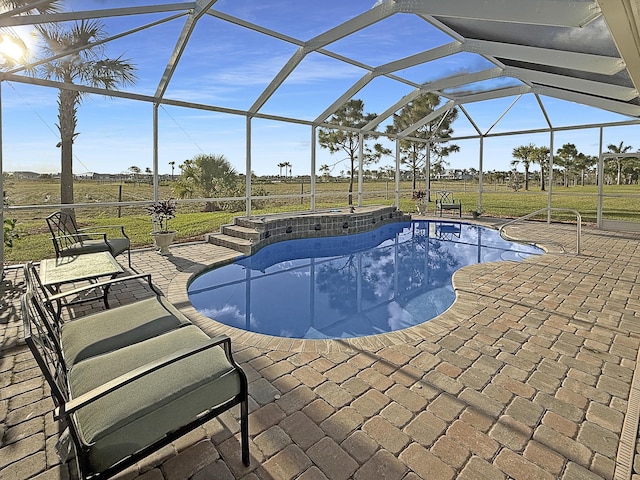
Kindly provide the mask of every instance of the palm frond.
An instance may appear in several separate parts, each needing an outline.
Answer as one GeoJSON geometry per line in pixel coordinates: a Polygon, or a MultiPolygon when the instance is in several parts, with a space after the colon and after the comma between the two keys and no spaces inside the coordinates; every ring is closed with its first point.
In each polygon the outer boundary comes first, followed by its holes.
{"type": "Polygon", "coordinates": [[[24,15],[32,14],[37,12],[41,14],[48,13],[55,13],[61,11],[61,0],[0,0],[0,12],[9,12],[16,11],[17,14],[24,15]]]}

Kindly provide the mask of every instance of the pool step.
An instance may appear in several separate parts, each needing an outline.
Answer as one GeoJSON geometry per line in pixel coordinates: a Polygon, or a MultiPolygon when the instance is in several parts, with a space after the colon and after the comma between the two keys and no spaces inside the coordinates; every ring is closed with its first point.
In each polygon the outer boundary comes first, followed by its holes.
{"type": "Polygon", "coordinates": [[[223,225],[221,228],[221,233],[230,236],[244,239],[249,240],[256,242],[261,239],[260,233],[254,228],[234,224],[232,225],[223,225]]]}
{"type": "Polygon", "coordinates": [[[245,255],[251,255],[253,242],[249,239],[242,238],[222,233],[213,233],[205,235],[205,240],[209,243],[216,245],[221,246],[235,250],[245,255]]]}

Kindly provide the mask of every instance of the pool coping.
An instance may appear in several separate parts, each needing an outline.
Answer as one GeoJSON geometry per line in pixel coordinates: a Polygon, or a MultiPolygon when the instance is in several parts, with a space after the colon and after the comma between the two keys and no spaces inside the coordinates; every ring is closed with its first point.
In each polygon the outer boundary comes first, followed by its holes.
{"type": "MultiPolygon", "coordinates": [[[[516,262],[512,260],[497,261],[463,266],[454,272],[452,279],[455,298],[449,308],[439,315],[418,325],[399,330],[373,335],[357,337],[325,339],[304,339],[281,337],[248,331],[223,324],[200,313],[191,303],[188,296],[187,288],[191,280],[203,271],[230,263],[244,256],[234,251],[224,256],[208,259],[202,259],[200,263],[178,273],[169,283],[167,297],[186,317],[210,336],[227,335],[235,342],[248,346],[278,351],[295,352],[330,352],[375,351],[388,346],[418,342],[430,335],[444,335],[463,321],[478,313],[483,309],[477,302],[481,296],[473,293],[472,273],[483,272],[492,265],[507,263],[521,263],[535,260],[538,255],[533,255],[516,262]]],[[[544,250],[543,256],[550,253],[559,253],[552,247],[536,243],[534,245],[544,250]]],[[[483,226],[491,229],[498,230],[490,225],[473,222],[463,221],[458,223],[483,226]]],[[[424,220],[441,221],[437,217],[424,220]]]]}

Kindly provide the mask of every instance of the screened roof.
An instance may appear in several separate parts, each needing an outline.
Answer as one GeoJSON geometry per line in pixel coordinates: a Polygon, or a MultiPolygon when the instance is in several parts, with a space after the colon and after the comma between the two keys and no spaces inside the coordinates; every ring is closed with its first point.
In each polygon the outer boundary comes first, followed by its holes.
{"type": "MultiPolygon", "coordinates": [[[[249,0],[155,2],[131,7],[125,1],[93,2],[73,0],[65,3],[67,12],[51,15],[19,16],[20,11],[0,13],[0,27],[13,27],[43,22],[101,18],[110,34],[108,45],[116,52],[126,46],[126,55],[138,62],[140,82],[127,91],[114,94],[128,98],[321,125],[344,101],[366,95],[379,117],[366,128],[374,128],[424,91],[438,94],[443,101],[430,120],[458,105],[481,135],[466,105],[503,98],[533,96],[544,113],[545,97],[578,103],[626,117],[640,118],[640,47],[638,0],[446,0],[366,0],[314,2],[256,2],[249,0]],[[312,89],[299,87],[299,79],[317,78],[312,89]],[[180,66],[187,60],[198,67],[198,76],[180,66]],[[298,94],[301,102],[296,106],[281,100],[298,94]],[[329,71],[333,80],[330,88],[321,78],[329,71]],[[105,5],[107,9],[86,9],[92,5],[105,5]],[[154,56],[144,54],[152,46],[154,56]],[[332,11],[330,18],[318,13],[332,11]],[[377,92],[385,92],[384,103],[377,92]]],[[[6,79],[26,83],[60,86],[56,83],[28,77],[20,65],[1,75],[6,79]]],[[[74,87],[101,94],[97,88],[74,87]]],[[[545,113],[547,127],[554,126],[545,113]]]]}

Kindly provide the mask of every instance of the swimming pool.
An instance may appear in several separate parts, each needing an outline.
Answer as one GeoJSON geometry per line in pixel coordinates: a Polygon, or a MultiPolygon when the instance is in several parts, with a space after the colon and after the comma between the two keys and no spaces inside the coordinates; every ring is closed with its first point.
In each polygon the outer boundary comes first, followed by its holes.
{"type": "Polygon", "coordinates": [[[265,247],[252,256],[240,258],[233,263],[203,272],[189,284],[188,293],[191,303],[201,313],[219,322],[241,329],[275,336],[310,339],[355,337],[382,333],[410,327],[434,318],[449,308],[455,298],[451,279],[454,272],[465,265],[502,260],[519,260],[543,251],[535,246],[505,241],[495,229],[455,222],[414,221],[386,225],[370,232],[346,236],[283,241],[265,247]]]}

